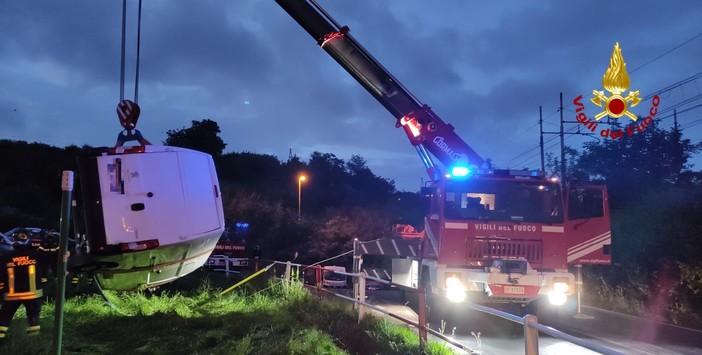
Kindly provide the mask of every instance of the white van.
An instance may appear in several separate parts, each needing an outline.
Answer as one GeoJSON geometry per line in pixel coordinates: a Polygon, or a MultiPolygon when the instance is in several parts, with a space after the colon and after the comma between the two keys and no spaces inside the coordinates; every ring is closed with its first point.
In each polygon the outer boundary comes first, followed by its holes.
{"type": "Polygon", "coordinates": [[[98,282],[103,289],[126,290],[149,288],[172,281],[197,269],[203,265],[213,250],[224,229],[224,222],[221,193],[214,164],[210,154],[178,147],[148,145],[128,148],[100,148],[79,158],[80,181],[87,241],[87,258],[77,268],[93,269],[98,282]]]}
{"type": "Polygon", "coordinates": [[[346,272],[345,267],[341,266],[323,266],[322,287],[335,288],[342,288],[347,286],[347,276],[342,274],[337,273],[334,271],[346,272]]]}

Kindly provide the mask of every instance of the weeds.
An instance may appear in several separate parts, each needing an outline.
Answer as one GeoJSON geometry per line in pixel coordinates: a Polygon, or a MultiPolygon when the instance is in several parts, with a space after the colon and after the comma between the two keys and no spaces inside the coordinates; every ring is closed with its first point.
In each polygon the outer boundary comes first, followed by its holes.
{"type": "Polygon", "coordinates": [[[478,349],[478,351],[481,351],[482,344],[481,343],[481,337],[480,339],[481,333],[479,332],[471,332],[471,336],[472,334],[476,340],[478,349]]]}
{"type": "MultiPolygon", "coordinates": [[[[309,293],[299,281],[284,285],[275,278],[257,288],[249,287],[218,297],[219,288],[207,278],[196,288],[185,290],[170,288],[159,293],[141,292],[131,293],[105,292],[112,305],[96,294],[87,294],[69,298],[65,304],[64,313],[63,354],[70,354],[284,354],[396,354],[419,353],[418,335],[409,329],[369,315],[359,326],[357,316],[347,305],[336,299],[320,301],[309,293]]],[[[20,311],[13,321],[8,338],[0,349],[0,353],[25,354],[51,354],[52,348],[54,305],[47,303],[42,310],[42,334],[30,339],[24,333],[26,323],[24,312],[20,311]]],[[[429,343],[426,352],[430,354],[451,354],[450,350],[438,343],[429,343]]]]}

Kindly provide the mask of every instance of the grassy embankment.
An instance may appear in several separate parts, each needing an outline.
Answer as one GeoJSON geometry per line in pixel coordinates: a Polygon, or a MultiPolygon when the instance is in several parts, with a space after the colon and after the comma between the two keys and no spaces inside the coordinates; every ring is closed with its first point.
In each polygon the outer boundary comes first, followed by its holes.
{"type": "MultiPolygon", "coordinates": [[[[188,291],[172,287],[157,294],[143,293],[106,293],[114,308],[98,294],[90,293],[69,297],[65,306],[63,344],[63,354],[420,354],[417,332],[369,315],[359,326],[356,314],[342,301],[334,299],[320,301],[296,281],[287,287],[274,279],[262,287],[250,286],[218,297],[221,290],[206,278],[198,288],[188,291]]],[[[54,305],[47,303],[42,310],[42,333],[29,338],[24,332],[26,321],[23,306],[15,316],[7,339],[0,349],[1,354],[51,354],[54,317],[54,305]]],[[[427,347],[427,354],[452,354],[442,343],[430,342],[427,347]]]]}

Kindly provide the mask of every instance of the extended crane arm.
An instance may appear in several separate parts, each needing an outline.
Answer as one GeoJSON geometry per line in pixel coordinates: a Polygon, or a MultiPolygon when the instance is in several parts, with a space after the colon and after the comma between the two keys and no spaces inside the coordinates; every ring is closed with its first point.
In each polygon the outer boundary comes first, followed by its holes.
{"type": "Polygon", "coordinates": [[[437,158],[447,168],[457,164],[466,166],[481,167],[486,163],[477,153],[454,132],[453,126],[442,121],[428,106],[421,103],[350,35],[348,27],[341,27],[320,7],[312,0],[275,0],[278,4],[314,38],[320,46],[348,72],[397,119],[396,127],[402,127],[407,135],[412,145],[416,147],[431,178],[437,178],[441,171],[433,163],[427,151],[437,158]]]}

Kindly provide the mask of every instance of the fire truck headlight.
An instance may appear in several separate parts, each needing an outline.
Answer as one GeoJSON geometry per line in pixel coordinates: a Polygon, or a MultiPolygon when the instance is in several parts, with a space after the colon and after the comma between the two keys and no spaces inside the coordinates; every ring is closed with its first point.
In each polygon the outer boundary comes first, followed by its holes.
{"type": "Polygon", "coordinates": [[[563,293],[551,292],[548,296],[549,301],[552,305],[556,306],[560,306],[566,303],[567,299],[567,295],[563,293]]]}
{"type": "Polygon", "coordinates": [[[569,284],[560,282],[554,282],[552,291],[548,295],[549,302],[553,305],[560,306],[566,303],[567,299],[567,294],[569,290],[569,284]]]}
{"type": "Polygon", "coordinates": [[[566,283],[561,282],[557,282],[553,284],[553,291],[558,293],[567,294],[567,293],[569,290],[569,285],[566,283]]]}
{"type": "Polygon", "coordinates": [[[465,288],[459,278],[455,277],[449,277],[445,280],[446,282],[446,296],[449,301],[457,303],[464,301],[466,297],[466,292],[465,288]]]}

